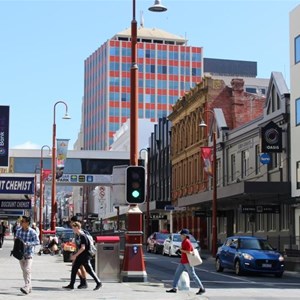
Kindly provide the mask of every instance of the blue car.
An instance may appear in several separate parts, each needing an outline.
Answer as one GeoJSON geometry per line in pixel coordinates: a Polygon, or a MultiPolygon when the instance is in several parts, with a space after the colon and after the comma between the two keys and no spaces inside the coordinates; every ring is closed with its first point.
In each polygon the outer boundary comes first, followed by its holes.
{"type": "Polygon", "coordinates": [[[250,236],[233,236],[227,238],[223,245],[219,247],[216,256],[216,272],[221,272],[226,268],[235,270],[236,275],[241,275],[247,272],[264,273],[273,274],[277,277],[282,277],[284,270],[284,257],[270,245],[266,239],[250,236]]]}

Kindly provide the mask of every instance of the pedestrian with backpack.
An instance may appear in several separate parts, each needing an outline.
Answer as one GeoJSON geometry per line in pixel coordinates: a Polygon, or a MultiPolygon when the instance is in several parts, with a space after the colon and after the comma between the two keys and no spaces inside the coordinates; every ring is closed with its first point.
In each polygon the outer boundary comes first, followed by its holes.
{"type": "MultiPolygon", "coordinates": [[[[87,273],[83,265],[81,265],[77,272],[77,276],[78,275],[80,280],[80,284],[76,287],[79,289],[85,289],[88,287],[87,282],[87,273]]],[[[72,216],[70,220],[70,225],[72,229],[72,224],[75,222],[79,222],[77,216],[72,216]]],[[[80,244],[80,236],[77,236],[75,233],[74,236],[75,244],[78,245],[80,244]]]]}
{"type": "Polygon", "coordinates": [[[76,276],[77,272],[81,265],[83,265],[88,274],[93,278],[96,283],[96,288],[95,286],[94,290],[97,290],[101,288],[102,284],[100,280],[95,272],[92,267],[90,261],[91,257],[89,253],[89,241],[85,234],[81,229],[81,223],[79,222],[73,222],[72,224],[72,228],[75,234],[75,235],[79,236],[78,243],[79,244],[76,244],[78,250],[71,256],[71,260],[73,261],[71,273],[71,278],[70,283],[66,286],[62,287],[69,290],[73,290],[76,278],[76,276]]]}
{"type": "Polygon", "coordinates": [[[20,266],[22,270],[25,285],[20,289],[22,293],[27,294],[31,293],[32,290],[31,275],[32,264],[34,252],[34,247],[40,244],[39,238],[35,230],[30,227],[30,223],[31,219],[27,216],[22,216],[21,222],[21,226],[16,232],[16,239],[20,239],[24,244],[24,254],[23,258],[19,260],[20,266]]]}

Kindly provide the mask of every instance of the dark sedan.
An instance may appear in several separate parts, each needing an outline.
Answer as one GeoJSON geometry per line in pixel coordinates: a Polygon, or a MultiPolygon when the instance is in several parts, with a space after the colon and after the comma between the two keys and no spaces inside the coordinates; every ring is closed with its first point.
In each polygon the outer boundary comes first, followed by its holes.
{"type": "Polygon", "coordinates": [[[223,268],[233,269],[237,275],[241,275],[247,272],[264,273],[273,274],[277,277],[282,277],[284,270],[284,257],[270,245],[266,239],[250,236],[234,236],[232,237],[228,237],[222,246],[218,248],[218,251],[216,257],[216,271],[221,272],[225,269],[223,268]]]}
{"type": "Polygon", "coordinates": [[[162,254],[164,242],[166,238],[167,238],[169,234],[167,233],[154,232],[148,237],[147,242],[147,252],[153,252],[157,254],[162,254]]]}

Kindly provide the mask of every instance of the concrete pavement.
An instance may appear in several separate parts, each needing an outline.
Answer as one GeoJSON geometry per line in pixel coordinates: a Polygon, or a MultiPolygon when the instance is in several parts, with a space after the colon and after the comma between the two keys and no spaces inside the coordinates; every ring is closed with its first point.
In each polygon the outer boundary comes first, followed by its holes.
{"type": "Polygon", "coordinates": [[[206,289],[207,292],[201,296],[195,295],[197,288],[192,288],[188,291],[179,291],[175,294],[169,294],[165,292],[170,286],[165,286],[161,283],[144,283],[126,282],[122,283],[104,282],[102,288],[97,291],[93,291],[95,284],[92,279],[88,279],[89,288],[82,290],[75,289],[71,291],[65,290],[61,287],[69,283],[70,277],[71,263],[64,263],[62,256],[40,255],[42,256],[35,255],[33,263],[33,269],[32,280],[33,288],[32,293],[25,295],[20,292],[20,289],[23,285],[23,280],[19,262],[14,258],[9,255],[13,245],[12,237],[6,237],[3,248],[0,252],[0,299],[7,300],[17,299],[20,300],[20,297],[26,297],[29,299],[37,299],[41,300],[45,299],[58,300],[79,299],[123,300],[133,300],[137,299],[141,300],[156,300],[171,299],[176,300],[195,299],[228,300],[281,299],[300,299],[300,289],[275,289],[266,287],[263,289],[247,288],[235,289],[221,289],[217,287],[213,289],[206,289]]]}

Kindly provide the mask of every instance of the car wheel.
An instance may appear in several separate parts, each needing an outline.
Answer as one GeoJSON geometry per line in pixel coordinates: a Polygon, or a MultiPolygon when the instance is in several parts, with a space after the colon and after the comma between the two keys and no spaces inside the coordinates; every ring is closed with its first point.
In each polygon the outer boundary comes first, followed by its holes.
{"type": "Polygon", "coordinates": [[[171,248],[169,248],[169,254],[168,252],[170,258],[172,256],[171,249],[171,248]]]}
{"type": "Polygon", "coordinates": [[[239,260],[238,259],[235,263],[235,274],[241,276],[239,275],[243,275],[242,274],[241,264],[239,260]]]}
{"type": "Polygon", "coordinates": [[[275,277],[280,278],[283,276],[283,272],[279,273],[277,273],[276,272],[275,277]]]}
{"type": "Polygon", "coordinates": [[[157,250],[157,246],[155,244],[153,251],[155,254],[158,254],[157,250]]]}
{"type": "Polygon", "coordinates": [[[216,271],[219,272],[223,272],[224,268],[222,267],[221,262],[219,258],[217,258],[216,261],[216,271]]]}

